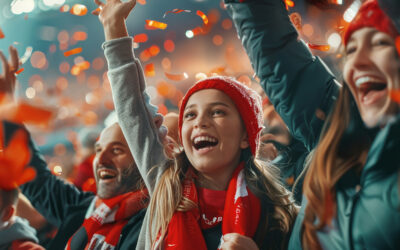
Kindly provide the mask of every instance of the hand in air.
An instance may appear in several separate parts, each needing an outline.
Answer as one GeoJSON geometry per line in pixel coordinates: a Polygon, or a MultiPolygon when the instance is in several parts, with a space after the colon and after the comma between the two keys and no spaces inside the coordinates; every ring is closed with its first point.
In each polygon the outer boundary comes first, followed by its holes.
{"type": "Polygon", "coordinates": [[[249,237],[245,236],[235,233],[228,233],[230,234],[225,234],[223,237],[224,242],[221,246],[221,250],[258,250],[258,248],[255,242],[249,237]]]}
{"type": "Polygon", "coordinates": [[[0,94],[5,94],[9,96],[11,98],[13,98],[15,88],[16,80],[15,72],[17,71],[19,66],[19,62],[18,53],[15,47],[11,46],[9,47],[10,61],[8,62],[5,56],[1,50],[0,53],[0,58],[2,65],[2,73],[0,76],[0,94]]]}

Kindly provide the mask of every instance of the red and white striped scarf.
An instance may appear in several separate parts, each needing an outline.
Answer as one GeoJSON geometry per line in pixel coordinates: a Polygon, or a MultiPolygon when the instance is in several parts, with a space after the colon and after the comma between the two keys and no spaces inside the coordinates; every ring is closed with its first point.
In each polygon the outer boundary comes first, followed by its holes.
{"type": "Polygon", "coordinates": [[[69,240],[66,249],[70,250],[85,249],[114,249],[118,242],[123,228],[128,222],[131,216],[132,216],[148,205],[148,195],[147,190],[141,190],[127,193],[108,199],[101,199],[96,196],[92,202],[88,210],[90,217],[86,217],[81,227],[69,240]]]}
{"type": "MultiPolygon", "coordinates": [[[[235,233],[250,237],[254,236],[257,229],[260,216],[260,212],[261,208],[259,199],[252,193],[247,186],[244,176],[244,163],[241,163],[234,172],[228,186],[225,203],[224,212],[222,223],[222,234],[235,233]]],[[[158,249],[162,244],[164,249],[192,249],[194,245],[199,250],[207,249],[205,241],[203,237],[200,225],[200,210],[196,208],[185,212],[176,211],[173,216],[168,226],[167,233],[163,242],[160,237],[154,246],[158,249]]],[[[183,195],[197,204],[199,203],[196,187],[193,178],[193,174],[189,172],[183,182],[183,195]]],[[[224,242],[222,236],[220,245],[224,242]]]]}

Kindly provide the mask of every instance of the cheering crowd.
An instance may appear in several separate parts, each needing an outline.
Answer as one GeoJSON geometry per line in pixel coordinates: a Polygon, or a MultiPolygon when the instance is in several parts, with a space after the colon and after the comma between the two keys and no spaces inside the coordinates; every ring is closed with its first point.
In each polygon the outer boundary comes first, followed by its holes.
{"type": "MultiPolygon", "coordinates": [[[[211,76],[194,83],[181,100],[179,114],[163,117],[152,103],[146,89],[146,81],[140,61],[134,54],[132,39],[128,33],[125,22],[136,4],[136,0],[93,0],[99,8],[94,12],[104,29],[105,41],[102,45],[108,66],[108,73],[118,121],[103,129],[96,140],[90,141],[95,154],[91,160],[95,182],[95,193],[81,190],[53,175],[25,125],[6,120],[7,114],[1,114],[0,145],[0,249],[298,249],[400,249],[400,2],[393,0],[366,0],[343,33],[343,62],[341,76],[335,76],[320,58],[312,55],[307,45],[300,39],[282,0],[225,0],[225,5],[259,80],[258,92],[229,76],[211,76]],[[23,194],[44,219],[56,227],[57,231],[46,244],[40,244],[35,231],[27,220],[15,214],[19,193],[23,194]],[[289,144],[291,149],[284,152],[278,149],[289,144]],[[294,183],[285,181],[290,175],[294,183]]],[[[16,48],[10,47],[10,61],[0,52],[3,70],[0,80],[1,99],[12,105],[19,60],[16,48]]]]}

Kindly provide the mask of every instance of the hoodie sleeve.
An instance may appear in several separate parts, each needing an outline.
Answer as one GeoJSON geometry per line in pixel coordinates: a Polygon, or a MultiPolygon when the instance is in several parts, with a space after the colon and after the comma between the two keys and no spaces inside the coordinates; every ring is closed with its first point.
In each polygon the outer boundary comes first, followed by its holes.
{"type": "Polygon", "coordinates": [[[132,47],[132,37],[124,37],[105,42],[103,45],[104,52],[108,63],[108,75],[111,85],[113,98],[119,122],[132,154],[148,189],[150,194],[152,194],[157,181],[165,169],[162,164],[165,160],[163,145],[159,138],[159,132],[153,120],[156,115],[161,116],[157,112],[157,108],[150,104],[150,99],[145,90],[145,83],[143,71],[139,61],[134,55],[132,47]]]}

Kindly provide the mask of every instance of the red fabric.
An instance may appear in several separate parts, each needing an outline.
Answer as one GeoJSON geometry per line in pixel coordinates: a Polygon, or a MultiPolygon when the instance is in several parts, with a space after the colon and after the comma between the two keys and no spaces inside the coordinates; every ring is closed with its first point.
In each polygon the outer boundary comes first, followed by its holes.
{"type": "MultiPolygon", "coordinates": [[[[84,228],[88,241],[84,244],[86,245],[85,249],[93,249],[100,244],[110,245],[115,247],[119,241],[122,229],[128,222],[130,217],[138,212],[147,206],[147,200],[148,196],[147,191],[140,190],[138,191],[126,193],[110,199],[103,200],[96,197],[96,205],[91,217],[85,219],[81,229],[84,228]]],[[[71,243],[76,233],[68,240],[67,250],[74,249],[71,243]]]]}
{"type": "Polygon", "coordinates": [[[349,40],[352,33],[361,28],[366,27],[371,27],[388,34],[395,38],[398,34],[394,25],[391,20],[380,8],[376,0],[368,0],[363,3],[356,16],[349,25],[346,30],[344,34],[344,45],[346,46],[349,40]]]}
{"type": "Polygon", "coordinates": [[[215,226],[221,222],[223,217],[226,197],[227,192],[225,191],[214,190],[198,187],[197,186],[198,198],[199,196],[200,220],[200,225],[201,229],[207,229],[215,226]]]}
{"type": "MultiPolygon", "coordinates": [[[[260,202],[256,196],[251,193],[244,180],[244,163],[241,163],[234,172],[232,178],[229,183],[225,203],[222,225],[222,234],[234,233],[238,233],[249,237],[253,237],[257,228],[260,216],[260,202]]],[[[203,237],[199,221],[200,219],[200,213],[199,209],[195,209],[185,212],[175,212],[168,226],[168,231],[164,241],[164,249],[192,249],[194,245],[199,250],[207,249],[205,241],[203,237]]],[[[198,194],[193,180],[194,176],[190,171],[183,182],[183,195],[197,204],[199,203],[198,194]]],[[[159,243],[161,242],[156,242],[156,249],[159,243]]]]}
{"type": "Polygon", "coordinates": [[[182,100],[179,116],[179,136],[182,141],[182,131],[183,115],[185,107],[191,95],[198,91],[206,89],[216,89],[222,91],[232,99],[236,106],[245,125],[252,154],[255,156],[259,143],[260,133],[263,127],[261,97],[253,90],[230,77],[219,76],[215,77],[211,77],[200,81],[190,88],[182,100]]]}
{"type": "Polygon", "coordinates": [[[74,179],[73,182],[75,186],[82,190],[83,186],[84,183],[90,178],[94,179],[93,166],[93,160],[95,155],[92,155],[88,157],[76,167],[76,174],[74,179]]]}
{"type": "Polygon", "coordinates": [[[10,246],[9,250],[44,250],[45,248],[31,241],[21,240],[16,240],[18,241],[13,241],[11,247],[10,246]]]}

